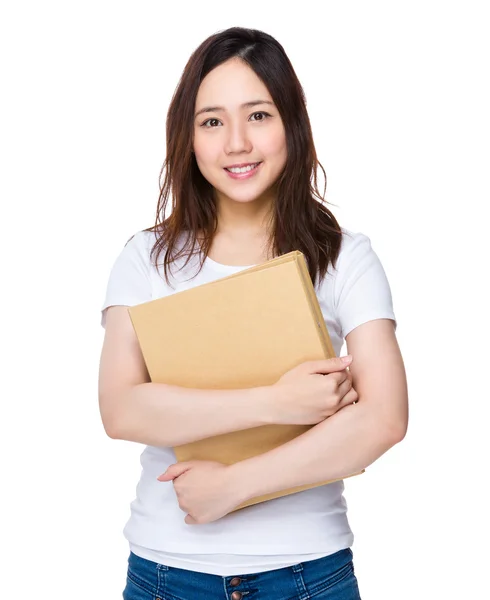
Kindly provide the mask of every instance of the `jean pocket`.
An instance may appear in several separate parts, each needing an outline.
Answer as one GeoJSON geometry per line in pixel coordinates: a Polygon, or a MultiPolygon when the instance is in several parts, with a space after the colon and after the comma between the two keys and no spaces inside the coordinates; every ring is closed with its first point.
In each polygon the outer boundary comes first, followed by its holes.
{"type": "Polygon", "coordinates": [[[123,592],[123,600],[155,600],[155,595],[154,590],[149,589],[149,586],[136,575],[128,570],[128,573],[126,582],[126,586],[123,592]]]}
{"type": "Polygon", "coordinates": [[[323,581],[316,584],[308,589],[309,598],[318,600],[322,599],[343,600],[360,600],[359,590],[356,577],[355,576],[353,562],[351,561],[329,576],[323,581]]]}

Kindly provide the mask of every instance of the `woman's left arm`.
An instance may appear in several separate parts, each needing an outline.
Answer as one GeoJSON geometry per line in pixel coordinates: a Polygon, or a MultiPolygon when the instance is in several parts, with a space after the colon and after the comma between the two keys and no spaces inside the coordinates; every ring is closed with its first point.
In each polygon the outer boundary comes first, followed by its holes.
{"type": "Polygon", "coordinates": [[[263,495],[303,485],[344,478],[360,471],[374,462],[388,450],[404,438],[408,424],[408,394],[405,368],[395,333],[394,322],[389,319],[376,319],[358,326],[346,336],[347,351],[354,357],[350,367],[354,387],[359,397],[358,403],[347,406],[291,441],[268,452],[234,464],[229,467],[228,480],[242,502],[263,495]]]}

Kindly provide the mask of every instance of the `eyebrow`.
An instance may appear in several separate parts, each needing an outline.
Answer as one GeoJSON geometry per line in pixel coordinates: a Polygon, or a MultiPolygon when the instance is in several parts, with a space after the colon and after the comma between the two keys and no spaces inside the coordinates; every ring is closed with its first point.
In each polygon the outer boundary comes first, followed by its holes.
{"type": "MultiPolygon", "coordinates": [[[[226,111],[225,107],[217,106],[209,106],[200,110],[195,114],[195,118],[203,113],[210,112],[219,112],[226,111]]],[[[241,105],[240,108],[251,108],[258,105],[265,104],[274,105],[274,103],[270,101],[260,100],[252,100],[254,101],[247,102],[241,105]]]]}

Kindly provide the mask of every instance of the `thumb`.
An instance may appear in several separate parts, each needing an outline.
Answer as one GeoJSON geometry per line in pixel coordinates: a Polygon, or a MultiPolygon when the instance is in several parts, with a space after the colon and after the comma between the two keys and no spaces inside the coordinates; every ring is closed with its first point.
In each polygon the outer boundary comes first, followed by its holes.
{"type": "Polygon", "coordinates": [[[180,462],[169,466],[166,471],[157,478],[160,481],[164,482],[173,480],[181,475],[192,467],[192,465],[186,462],[180,462]]]}
{"type": "Polygon", "coordinates": [[[197,524],[197,522],[189,513],[185,518],[184,520],[186,524],[197,524]]]}
{"type": "Polygon", "coordinates": [[[343,370],[347,367],[352,363],[352,355],[349,355],[341,357],[335,357],[328,359],[319,361],[315,361],[311,363],[313,373],[322,374],[326,374],[335,372],[343,370]]]}

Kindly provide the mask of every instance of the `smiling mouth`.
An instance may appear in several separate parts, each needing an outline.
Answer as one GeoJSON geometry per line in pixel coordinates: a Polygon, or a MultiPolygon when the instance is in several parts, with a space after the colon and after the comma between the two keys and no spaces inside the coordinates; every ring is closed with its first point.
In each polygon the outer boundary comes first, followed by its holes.
{"type": "Polygon", "coordinates": [[[253,163],[244,167],[239,167],[225,168],[225,170],[231,173],[236,174],[242,174],[250,172],[254,170],[261,162],[256,162],[258,163],[253,163]]]}

